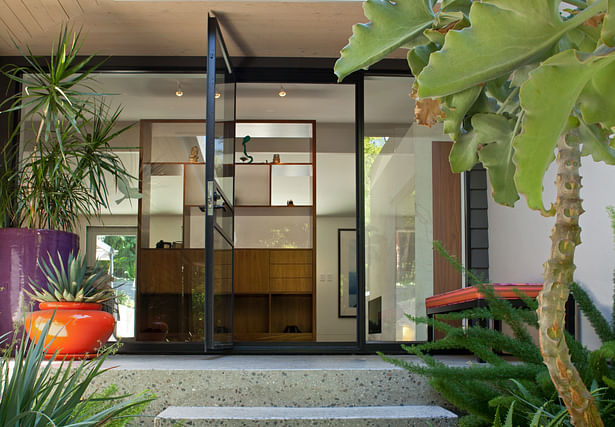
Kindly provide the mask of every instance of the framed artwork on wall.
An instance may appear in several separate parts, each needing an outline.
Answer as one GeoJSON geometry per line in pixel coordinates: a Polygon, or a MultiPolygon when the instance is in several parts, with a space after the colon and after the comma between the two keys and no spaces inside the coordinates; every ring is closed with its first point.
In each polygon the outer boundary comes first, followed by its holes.
{"type": "Polygon", "coordinates": [[[356,317],[358,298],[358,281],[356,263],[356,229],[338,229],[338,317],[342,318],[349,317],[356,317]]]}

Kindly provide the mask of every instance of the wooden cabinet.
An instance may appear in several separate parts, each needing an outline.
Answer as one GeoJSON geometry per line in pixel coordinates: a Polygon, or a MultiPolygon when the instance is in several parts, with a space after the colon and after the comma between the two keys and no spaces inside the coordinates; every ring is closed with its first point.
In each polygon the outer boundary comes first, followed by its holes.
{"type": "Polygon", "coordinates": [[[315,332],[313,262],[313,249],[236,249],[234,270],[235,286],[234,332],[236,341],[314,341],[315,332]]]}
{"type": "Polygon", "coordinates": [[[315,121],[273,121],[251,122],[245,121],[237,124],[235,163],[235,196],[234,341],[314,341],[316,333],[315,312],[315,253],[314,249],[316,200],[315,121]],[[245,148],[252,160],[250,164],[244,151],[244,136],[251,136],[245,148]]]}

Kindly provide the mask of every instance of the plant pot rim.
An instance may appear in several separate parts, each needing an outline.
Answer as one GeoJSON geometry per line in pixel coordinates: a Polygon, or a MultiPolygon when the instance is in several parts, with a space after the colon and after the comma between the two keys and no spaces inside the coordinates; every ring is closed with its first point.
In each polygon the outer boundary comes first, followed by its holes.
{"type": "Polygon", "coordinates": [[[48,233],[62,233],[76,235],[78,234],[71,231],[61,230],[46,228],[40,228],[18,227],[0,227],[0,231],[4,231],[13,230],[17,232],[24,232],[24,233],[28,232],[37,233],[41,232],[48,233]]]}
{"type": "Polygon", "coordinates": [[[63,301],[58,301],[56,302],[40,302],[38,307],[42,310],[52,309],[61,310],[102,310],[102,303],[73,302],[63,301]]]}

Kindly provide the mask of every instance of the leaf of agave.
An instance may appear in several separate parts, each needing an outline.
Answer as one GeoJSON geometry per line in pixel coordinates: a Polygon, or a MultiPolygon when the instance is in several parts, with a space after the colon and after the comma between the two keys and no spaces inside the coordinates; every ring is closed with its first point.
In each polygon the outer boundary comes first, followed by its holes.
{"type": "Polygon", "coordinates": [[[455,140],[459,134],[461,129],[461,125],[466,114],[476,101],[481,92],[482,88],[481,86],[476,86],[455,94],[447,96],[441,99],[442,105],[442,109],[446,116],[444,120],[444,132],[450,135],[455,140]]]}
{"type": "Polygon", "coordinates": [[[470,12],[471,26],[460,31],[448,31],[443,49],[431,55],[429,64],[418,77],[419,97],[440,97],[454,93],[509,73],[524,64],[534,62],[547,53],[565,32],[582,24],[585,20],[604,8],[606,0],[596,1],[574,17],[566,21],[562,21],[558,7],[560,0],[515,0],[487,0],[480,2],[473,2],[470,12]]]}
{"type": "Polygon", "coordinates": [[[371,22],[364,24],[355,24],[349,42],[340,52],[341,56],[335,64],[334,71],[340,81],[353,72],[373,64],[412,39],[422,34],[424,30],[432,25],[435,20],[435,16],[431,7],[431,0],[400,0],[396,2],[385,0],[367,0],[363,5],[365,15],[371,22]]]}
{"type": "Polygon", "coordinates": [[[601,38],[604,44],[611,47],[615,46],[615,0],[608,0],[607,7],[607,13],[604,20],[601,33],[601,38]]]}
{"type": "Polygon", "coordinates": [[[601,123],[606,127],[611,127],[615,126],[615,84],[613,84],[613,76],[615,76],[615,63],[612,63],[596,73],[589,83],[584,89],[580,96],[581,112],[586,123],[601,123]]]}
{"type": "Polygon", "coordinates": [[[597,162],[602,161],[610,165],[615,165],[615,150],[609,146],[608,136],[595,126],[589,126],[581,121],[580,126],[580,130],[583,146],[582,155],[592,155],[593,160],[597,162]]]}
{"type": "Polygon", "coordinates": [[[513,144],[515,150],[514,158],[517,168],[515,179],[518,191],[527,197],[528,206],[532,209],[539,210],[546,214],[552,213],[545,210],[542,198],[542,183],[546,170],[555,158],[554,151],[558,139],[566,127],[570,113],[587,83],[595,74],[615,60],[614,48],[605,49],[601,48],[592,54],[581,57],[574,51],[568,50],[551,57],[530,74],[530,78],[522,85],[520,92],[520,103],[525,112],[522,133],[515,137],[513,144]]]}

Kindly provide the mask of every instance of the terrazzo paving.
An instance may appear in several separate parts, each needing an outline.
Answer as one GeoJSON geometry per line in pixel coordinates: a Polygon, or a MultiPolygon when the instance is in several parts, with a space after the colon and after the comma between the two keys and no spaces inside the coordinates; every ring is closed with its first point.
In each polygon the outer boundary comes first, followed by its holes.
{"type": "MultiPolygon", "coordinates": [[[[447,407],[447,403],[430,387],[425,379],[384,362],[377,356],[165,356],[115,355],[105,362],[105,367],[113,368],[95,380],[92,386],[99,390],[111,384],[117,384],[119,393],[136,393],[147,389],[159,397],[148,406],[141,425],[152,425],[154,416],[171,406],[329,407],[424,405],[435,405],[447,407]]],[[[447,364],[463,366],[469,363],[467,356],[442,358],[447,364]]],[[[407,360],[417,360],[409,357],[401,357],[407,360]]]]}
{"type": "Polygon", "coordinates": [[[287,408],[253,407],[247,408],[225,407],[206,408],[198,407],[172,407],[167,409],[156,418],[155,427],[171,426],[178,422],[182,422],[187,425],[199,426],[220,425],[236,426],[291,425],[378,426],[449,426],[456,425],[456,415],[442,408],[430,406],[382,406],[378,407],[345,407],[323,408],[287,408]]]}

